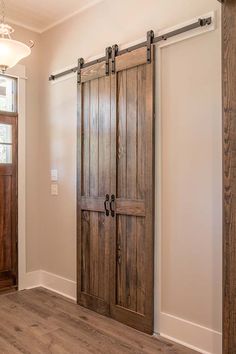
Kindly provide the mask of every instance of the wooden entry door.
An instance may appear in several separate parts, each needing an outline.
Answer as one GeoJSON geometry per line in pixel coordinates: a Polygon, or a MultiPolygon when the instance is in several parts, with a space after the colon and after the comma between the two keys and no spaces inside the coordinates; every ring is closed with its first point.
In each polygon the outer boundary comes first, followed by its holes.
{"type": "Polygon", "coordinates": [[[105,76],[105,62],[81,70],[81,82],[78,91],[78,200],[77,209],[78,231],[78,303],[84,306],[148,333],[153,333],[153,270],[154,266],[153,255],[153,217],[154,189],[153,185],[154,167],[153,79],[153,59],[151,64],[147,64],[147,51],[145,47],[115,58],[116,73],[105,76]]]}
{"type": "Polygon", "coordinates": [[[12,288],[17,287],[17,116],[10,116],[0,115],[0,292],[12,288]]]}

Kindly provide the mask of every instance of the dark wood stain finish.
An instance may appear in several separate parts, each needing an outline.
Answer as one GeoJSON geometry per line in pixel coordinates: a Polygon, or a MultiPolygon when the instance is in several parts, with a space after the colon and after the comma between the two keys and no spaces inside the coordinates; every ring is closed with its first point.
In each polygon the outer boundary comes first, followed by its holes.
{"type": "Polygon", "coordinates": [[[135,328],[149,333],[153,333],[153,271],[154,265],[153,248],[154,166],[153,162],[154,154],[154,141],[153,137],[154,127],[153,97],[154,57],[151,64],[146,64],[147,58],[146,48],[142,48],[116,58],[116,74],[105,76],[104,66],[97,64],[90,68],[81,70],[81,79],[82,83],[78,88],[78,214],[78,303],[98,312],[112,317],[135,328]],[[115,217],[105,216],[104,207],[105,194],[115,195],[115,217]]]}
{"type": "Polygon", "coordinates": [[[84,306],[106,315],[109,315],[109,268],[110,256],[109,252],[110,234],[110,218],[106,217],[104,211],[104,204],[105,194],[110,192],[110,174],[111,152],[110,103],[111,77],[105,77],[105,69],[101,74],[100,65],[96,65],[96,68],[90,68],[89,74],[87,70],[82,71],[82,85],[79,86],[78,95],[78,196],[77,201],[78,237],[78,303],[84,306]]]}
{"type": "Polygon", "coordinates": [[[121,56],[116,77],[117,92],[116,97],[116,111],[113,115],[116,119],[117,155],[116,185],[112,191],[116,196],[116,216],[113,220],[116,237],[114,246],[116,255],[116,261],[112,266],[113,276],[111,306],[111,316],[118,320],[144,332],[153,333],[153,279],[154,259],[153,250],[154,246],[153,223],[154,197],[154,115],[154,87],[153,83],[154,77],[154,55],[151,64],[146,64],[146,49],[141,47],[138,51],[121,56]]]}
{"type": "Polygon", "coordinates": [[[54,293],[48,291],[42,288],[34,289],[0,296],[0,353],[9,354],[80,354],[106,354],[152,354],[156,353],[171,354],[196,354],[195,351],[173,343],[158,336],[154,337],[144,334],[106,317],[100,315],[76,304],[54,293]]]}
{"type": "Polygon", "coordinates": [[[223,121],[224,135],[223,139],[224,143],[224,226],[223,256],[224,262],[223,298],[224,302],[223,327],[223,354],[236,354],[236,2],[233,0],[225,0],[222,7],[223,53],[223,121]]]}
{"type": "Polygon", "coordinates": [[[16,288],[17,286],[18,271],[17,258],[17,116],[10,116],[0,115],[0,124],[7,124],[12,126],[12,164],[0,164],[0,292],[16,288]]]}

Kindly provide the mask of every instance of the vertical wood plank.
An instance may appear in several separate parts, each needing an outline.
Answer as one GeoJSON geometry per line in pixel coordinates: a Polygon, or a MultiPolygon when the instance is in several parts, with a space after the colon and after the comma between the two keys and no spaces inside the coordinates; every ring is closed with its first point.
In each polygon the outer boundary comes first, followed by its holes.
{"type": "Polygon", "coordinates": [[[107,279],[105,275],[105,264],[107,264],[107,260],[105,257],[106,238],[105,223],[105,214],[103,214],[99,213],[98,218],[98,227],[99,231],[98,246],[99,257],[98,270],[98,294],[99,298],[105,299],[105,295],[106,283],[105,278],[107,279]]]}
{"type": "Polygon", "coordinates": [[[81,290],[87,293],[90,293],[90,216],[89,212],[83,210],[82,215],[82,225],[81,229],[82,247],[82,253],[81,258],[82,256],[81,269],[82,274],[81,277],[81,290]]]}
{"type": "Polygon", "coordinates": [[[127,166],[126,165],[127,173],[126,172],[127,179],[127,192],[126,197],[132,199],[136,199],[137,183],[137,67],[127,70],[127,99],[126,97],[127,105],[127,146],[126,150],[127,166]]]}
{"type": "Polygon", "coordinates": [[[99,93],[98,88],[98,79],[92,80],[94,81],[89,82],[90,86],[90,108],[89,106],[90,112],[90,135],[89,133],[90,141],[90,152],[88,157],[90,169],[89,170],[89,176],[87,176],[89,182],[90,196],[94,197],[98,197],[98,159],[99,155],[98,145],[99,139],[98,116],[99,93]]]}
{"type": "Polygon", "coordinates": [[[137,199],[145,199],[145,153],[146,149],[144,137],[145,131],[145,122],[146,102],[145,98],[146,78],[146,65],[138,66],[138,84],[137,82],[138,90],[138,95],[137,102],[138,100],[137,125],[137,199]]]}
{"type": "Polygon", "coordinates": [[[117,198],[126,197],[127,181],[126,173],[127,171],[127,158],[126,154],[127,140],[126,129],[127,131],[127,105],[126,101],[127,89],[127,78],[126,71],[123,71],[117,74],[118,86],[118,95],[117,99],[118,105],[117,112],[118,119],[117,126],[118,124],[117,139],[117,198]]]}
{"type": "Polygon", "coordinates": [[[110,123],[111,125],[110,118],[110,77],[104,77],[99,79],[99,196],[104,197],[110,190],[110,146],[111,142],[110,131],[110,123]]]}
{"type": "Polygon", "coordinates": [[[225,0],[223,4],[222,17],[223,43],[223,121],[224,135],[223,139],[224,143],[223,149],[224,155],[224,208],[223,225],[224,229],[223,234],[223,302],[223,353],[228,354],[235,353],[236,343],[236,270],[236,179],[236,89],[236,2],[232,0],[225,0]]]}
{"type": "Polygon", "coordinates": [[[126,298],[127,308],[136,312],[137,308],[137,250],[136,231],[137,233],[136,226],[136,216],[125,216],[126,220],[126,225],[127,229],[126,234],[126,242],[127,246],[126,251],[126,298]]]}
{"type": "Polygon", "coordinates": [[[127,307],[127,298],[126,283],[127,285],[126,278],[126,265],[127,243],[126,245],[127,237],[127,231],[126,216],[120,215],[118,216],[117,217],[117,249],[119,246],[119,250],[120,260],[117,266],[117,299],[118,305],[122,306],[123,307],[127,307]]]}
{"type": "Polygon", "coordinates": [[[106,293],[107,287],[107,283],[106,281],[107,277],[105,276],[106,272],[106,267],[105,267],[108,262],[106,258],[106,245],[107,241],[106,236],[107,234],[105,228],[105,214],[103,213],[104,214],[99,213],[98,218],[98,227],[99,231],[98,246],[99,257],[98,270],[98,294],[99,298],[106,299],[107,299],[106,293]]]}
{"type": "Polygon", "coordinates": [[[82,184],[81,189],[82,195],[87,196],[91,195],[90,194],[90,188],[89,184],[90,178],[90,163],[89,165],[90,159],[89,160],[90,152],[90,83],[88,82],[84,84],[83,88],[84,92],[83,97],[83,115],[81,123],[82,136],[81,157],[81,173],[82,171],[81,182],[82,184]]]}
{"type": "Polygon", "coordinates": [[[145,240],[146,236],[145,231],[145,225],[144,218],[140,217],[137,217],[137,226],[136,224],[137,232],[137,306],[136,311],[141,314],[145,315],[145,301],[147,300],[148,294],[146,291],[146,280],[145,263],[147,262],[145,248],[145,240]]]}
{"type": "Polygon", "coordinates": [[[90,265],[90,293],[95,296],[99,297],[99,267],[98,269],[99,263],[99,232],[98,213],[96,212],[90,212],[90,265]]]}

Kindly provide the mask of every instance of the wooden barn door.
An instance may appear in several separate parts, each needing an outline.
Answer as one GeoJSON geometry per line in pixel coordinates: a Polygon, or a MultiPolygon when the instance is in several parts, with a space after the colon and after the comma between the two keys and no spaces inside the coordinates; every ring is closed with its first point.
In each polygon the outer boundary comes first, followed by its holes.
{"type": "Polygon", "coordinates": [[[78,303],[84,306],[103,314],[109,315],[109,285],[110,253],[110,217],[105,212],[105,207],[109,210],[109,200],[111,181],[111,145],[114,141],[111,135],[111,76],[105,76],[105,63],[101,63],[81,71],[81,83],[78,87],[78,106],[79,110],[78,115],[78,198],[77,209],[78,231],[78,303]]]}
{"type": "Polygon", "coordinates": [[[114,99],[116,108],[113,112],[113,117],[116,121],[116,160],[113,166],[116,171],[116,179],[112,189],[115,199],[114,205],[115,215],[112,219],[113,237],[111,281],[111,316],[116,319],[126,324],[148,333],[153,333],[153,249],[154,245],[153,226],[154,186],[153,182],[154,174],[154,143],[153,80],[153,59],[151,64],[147,64],[147,48],[142,48],[116,58],[116,64],[115,85],[116,91],[114,99]]]}
{"type": "Polygon", "coordinates": [[[154,194],[153,177],[154,162],[153,63],[147,65],[147,48],[142,48],[115,58],[115,74],[105,75],[105,62],[81,70],[81,82],[79,86],[78,143],[78,303],[89,308],[112,317],[128,325],[148,333],[153,332],[153,229],[153,214],[154,194]],[[106,216],[104,202],[108,211],[106,216]]]}
{"type": "Polygon", "coordinates": [[[17,287],[17,116],[10,116],[0,115],[0,292],[17,287]]]}

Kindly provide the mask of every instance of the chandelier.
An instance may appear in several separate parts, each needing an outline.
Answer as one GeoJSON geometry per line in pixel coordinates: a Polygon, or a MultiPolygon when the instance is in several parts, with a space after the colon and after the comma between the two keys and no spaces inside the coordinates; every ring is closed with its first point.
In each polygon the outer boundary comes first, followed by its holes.
{"type": "Polygon", "coordinates": [[[4,0],[0,0],[0,17],[1,15],[0,24],[0,72],[5,73],[6,70],[14,66],[22,59],[30,55],[31,53],[31,49],[33,46],[35,42],[31,41],[29,46],[21,42],[11,39],[11,35],[15,30],[9,25],[5,23],[5,5],[4,0]]]}

